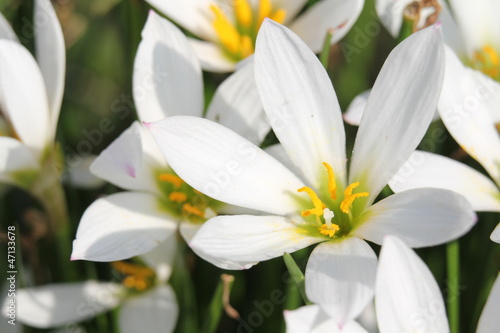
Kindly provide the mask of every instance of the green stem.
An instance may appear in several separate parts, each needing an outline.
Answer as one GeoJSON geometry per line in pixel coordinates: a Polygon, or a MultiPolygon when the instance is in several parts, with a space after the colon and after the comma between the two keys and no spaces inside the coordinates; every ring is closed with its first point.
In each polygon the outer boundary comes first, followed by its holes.
{"type": "Polygon", "coordinates": [[[460,279],[459,280],[460,273],[460,269],[459,256],[460,258],[459,244],[458,239],[447,244],[446,252],[447,254],[448,295],[447,304],[448,302],[448,315],[450,326],[450,333],[459,333],[460,303],[459,287],[460,279]]]}
{"type": "Polygon", "coordinates": [[[328,64],[330,55],[331,45],[331,39],[333,35],[333,31],[331,30],[332,29],[328,30],[324,40],[322,50],[320,54],[320,60],[325,69],[328,69],[328,64]]]}

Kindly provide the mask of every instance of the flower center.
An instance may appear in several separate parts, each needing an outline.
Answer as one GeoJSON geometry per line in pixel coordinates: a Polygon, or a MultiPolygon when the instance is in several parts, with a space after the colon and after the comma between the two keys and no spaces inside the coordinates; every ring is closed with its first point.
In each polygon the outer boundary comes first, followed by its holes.
{"type": "Polygon", "coordinates": [[[195,190],[186,183],[172,171],[168,170],[167,172],[160,172],[157,176],[158,186],[164,195],[161,199],[161,206],[174,216],[196,223],[202,223],[207,219],[216,215],[214,209],[218,206],[219,202],[209,197],[204,195],[200,192],[195,190]]]}
{"type": "Polygon", "coordinates": [[[472,57],[472,66],[478,70],[482,71],[485,74],[498,81],[500,81],[500,53],[488,44],[480,49],[475,51],[472,57]]]}
{"type": "Polygon", "coordinates": [[[321,234],[332,237],[341,229],[341,226],[331,222],[335,217],[334,211],[337,206],[341,212],[349,216],[351,215],[351,207],[355,199],[369,196],[368,192],[353,193],[353,190],[361,184],[359,182],[355,182],[349,185],[343,192],[343,199],[338,204],[337,195],[337,186],[333,169],[328,163],[324,162],[323,164],[326,169],[328,177],[327,189],[333,205],[333,210],[330,210],[324,203],[316,193],[316,192],[309,187],[303,187],[296,190],[299,192],[304,192],[308,194],[313,204],[314,208],[308,209],[301,211],[301,216],[306,217],[313,215],[315,216],[315,220],[318,225],[318,229],[321,234]]]}
{"type": "Polygon", "coordinates": [[[149,288],[154,285],[155,275],[156,277],[155,271],[150,268],[122,261],[118,261],[116,262],[112,262],[112,267],[117,271],[124,276],[122,283],[126,288],[137,291],[143,291],[149,288]]]}
{"type": "Polygon", "coordinates": [[[267,17],[279,23],[283,23],[286,15],[285,9],[273,8],[271,0],[259,0],[258,8],[253,9],[248,0],[233,0],[233,17],[231,18],[224,12],[218,4],[211,4],[210,8],[214,16],[212,24],[218,39],[220,46],[226,55],[235,62],[244,59],[253,53],[256,39],[257,33],[264,19],[267,17]]]}

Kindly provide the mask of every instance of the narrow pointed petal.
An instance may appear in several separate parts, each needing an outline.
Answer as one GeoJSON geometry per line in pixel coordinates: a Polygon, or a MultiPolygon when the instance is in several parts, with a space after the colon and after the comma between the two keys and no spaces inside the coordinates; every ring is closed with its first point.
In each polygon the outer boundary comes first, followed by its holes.
{"type": "Polygon", "coordinates": [[[422,260],[404,243],[395,236],[387,236],[383,242],[377,274],[375,304],[376,302],[377,317],[380,331],[386,333],[416,332],[445,333],[449,331],[445,308],[441,292],[431,272],[422,260]]]}
{"type": "Polygon", "coordinates": [[[189,42],[199,61],[202,69],[206,71],[218,73],[226,73],[231,72],[235,70],[237,64],[231,60],[224,54],[222,50],[216,43],[203,41],[191,38],[188,38],[189,42]]]}
{"type": "Polygon", "coordinates": [[[364,4],[364,0],[352,0],[348,1],[340,0],[323,0],[314,5],[301,15],[290,25],[290,29],[296,33],[311,49],[315,53],[319,53],[322,49],[325,37],[328,30],[332,31],[333,35],[331,40],[331,44],[337,43],[348,33],[358,18],[364,4]]]}
{"type": "Polygon", "coordinates": [[[171,19],[197,36],[209,40],[215,40],[215,31],[212,26],[213,14],[210,9],[210,5],[214,2],[211,0],[191,0],[175,1],[153,0],[147,0],[147,2],[171,19]]]}
{"type": "Polygon", "coordinates": [[[153,11],[150,11],[146,24],[142,32],[142,40],[139,46],[134,63],[133,88],[134,98],[140,121],[156,121],[172,115],[190,115],[201,116],[203,109],[203,85],[200,66],[197,59],[186,38],[176,26],[153,11]]]}
{"type": "Polygon", "coordinates": [[[220,201],[235,205],[280,215],[295,213],[298,208],[293,196],[304,185],[301,181],[281,164],[253,144],[226,128],[214,122],[196,117],[176,116],[153,123],[147,124],[166,159],[177,174],[191,186],[205,194],[220,201]]]}
{"type": "Polygon", "coordinates": [[[145,191],[157,194],[158,190],[154,181],[154,170],[145,160],[146,158],[142,151],[141,132],[141,125],[137,122],[134,123],[104,150],[103,150],[90,167],[90,171],[96,176],[124,189],[132,190],[145,191]]]}
{"type": "MultiPolygon", "coordinates": [[[[92,318],[101,313],[116,307],[119,303],[120,299],[119,294],[123,290],[120,284],[106,283],[91,281],[85,282],[46,285],[38,287],[19,289],[16,294],[16,303],[23,304],[17,308],[17,320],[24,324],[38,328],[52,328],[92,318]]],[[[4,303],[2,307],[4,314],[8,304],[4,303]]]]}
{"type": "Polygon", "coordinates": [[[305,235],[297,226],[300,216],[295,222],[288,218],[280,216],[263,216],[239,215],[237,216],[218,216],[205,222],[190,243],[190,247],[202,258],[223,269],[247,269],[259,262],[281,256],[286,252],[290,253],[325,240],[325,239],[305,235]]]}
{"type": "Polygon", "coordinates": [[[439,103],[439,112],[444,123],[450,133],[466,152],[479,162],[488,172],[496,182],[500,185],[500,170],[498,166],[500,162],[500,138],[491,116],[497,112],[500,101],[500,93],[498,84],[482,79],[481,75],[472,70],[465,67],[451,50],[447,49],[446,54],[446,71],[442,94],[439,103]]]}
{"type": "Polygon", "coordinates": [[[167,281],[171,274],[174,263],[175,258],[178,253],[177,250],[177,233],[172,233],[163,241],[157,246],[150,251],[140,256],[145,262],[145,263],[151,267],[154,267],[158,281],[163,283],[167,281]]]}
{"type": "Polygon", "coordinates": [[[451,0],[450,3],[459,26],[460,27],[470,54],[474,51],[478,50],[487,45],[500,46],[500,37],[497,32],[500,31],[500,23],[497,17],[496,13],[500,12],[500,2],[493,0],[481,1],[477,3],[465,0],[451,0]]]}
{"type": "Polygon", "coordinates": [[[171,287],[167,285],[162,285],[146,293],[131,298],[126,301],[121,309],[119,316],[118,324],[122,333],[135,333],[139,332],[158,333],[172,333],[176,325],[179,310],[175,294],[171,287]]]}
{"type": "Polygon", "coordinates": [[[35,39],[36,58],[43,76],[47,92],[48,101],[50,116],[50,132],[54,138],[60,111],[64,88],[66,62],[64,38],[61,27],[54,9],[49,0],[36,0],[34,9],[35,39]]]}
{"type": "Polygon", "coordinates": [[[286,28],[270,20],[265,20],[258,34],[255,58],[255,70],[257,86],[264,107],[275,133],[292,161],[302,172],[302,176],[314,187],[318,186],[323,179],[324,173],[323,162],[329,163],[333,168],[339,184],[345,185],[345,133],[339,104],[327,73],[315,55],[296,35],[286,28]]]}
{"type": "Polygon", "coordinates": [[[500,326],[500,318],[498,314],[498,310],[500,307],[500,275],[498,275],[494,283],[480,317],[476,333],[484,333],[495,332],[500,326]]]}
{"type": "Polygon", "coordinates": [[[500,243],[500,224],[498,224],[495,228],[491,235],[490,234],[490,239],[495,242],[498,243],[500,243]]]}
{"type": "Polygon", "coordinates": [[[0,137],[0,181],[10,183],[15,183],[15,179],[13,175],[16,171],[31,170],[38,170],[40,167],[32,151],[27,146],[15,139],[8,137],[0,137]]]}
{"type": "Polygon", "coordinates": [[[254,144],[259,145],[270,131],[271,126],[263,109],[257,89],[254,76],[254,69],[253,62],[250,62],[238,70],[222,83],[218,88],[207,111],[206,118],[214,121],[226,127],[231,129],[254,144]]]}
{"type": "Polygon", "coordinates": [[[440,31],[435,25],[413,34],[398,45],[391,53],[385,62],[371,91],[363,117],[356,137],[350,169],[350,182],[361,181],[360,191],[365,190],[371,194],[365,202],[372,202],[382,189],[407,160],[421,141],[433,117],[437,104],[443,80],[444,68],[444,51],[440,31]]]}
{"type": "Polygon", "coordinates": [[[415,151],[407,162],[391,180],[389,184],[394,193],[416,188],[435,187],[450,190],[458,193],[464,196],[469,202],[475,211],[500,211],[500,190],[489,178],[472,168],[464,164],[446,157],[439,155],[421,151],[415,151]]]}
{"type": "Polygon", "coordinates": [[[125,259],[146,253],[157,246],[176,230],[177,223],[166,214],[161,212],[158,207],[159,203],[156,197],[150,194],[134,192],[121,192],[97,200],[87,208],[81,219],[73,245],[72,260],[113,261],[125,259]]]}
{"type": "Polygon", "coordinates": [[[382,244],[384,236],[392,234],[402,239],[405,243],[414,248],[432,246],[446,243],[459,237],[469,231],[476,222],[477,218],[470,205],[464,197],[449,190],[430,188],[419,188],[405,191],[392,195],[370,207],[357,221],[358,225],[353,233],[358,236],[378,244],[382,244]]]}
{"type": "Polygon", "coordinates": [[[10,40],[14,42],[19,42],[19,41],[14,31],[7,20],[6,20],[4,16],[0,13],[0,39],[5,39],[10,40]]]}
{"type": "Polygon", "coordinates": [[[362,312],[372,298],[374,293],[375,278],[377,263],[376,255],[369,245],[364,241],[356,237],[351,237],[337,242],[326,242],[316,246],[308,260],[305,275],[306,294],[311,301],[318,304],[329,316],[335,320],[339,328],[351,321],[362,312]]]}
{"type": "Polygon", "coordinates": [[[343,115],[344,121],[351,125],[358,126],[361,122],[362,117],[371,91],[371,89],[368,89],[354,98],[350,104],[347,110],[343,115]]]}
{"type": "Polygon", "coordinates": [[[31,148],[39,152],[44,149],[49,139],[49,126],[50,122],[47,98],[45,86],[41,72],[33,56],[22,46],[16,42],[5,40],[0,40],[0,100],[2,111],[10,121],[21,141],[31,148]]]}

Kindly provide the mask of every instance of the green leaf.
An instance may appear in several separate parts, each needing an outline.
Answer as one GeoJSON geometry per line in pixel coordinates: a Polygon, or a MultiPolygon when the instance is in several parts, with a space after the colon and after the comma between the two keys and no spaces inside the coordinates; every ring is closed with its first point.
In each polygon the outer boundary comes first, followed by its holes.
{"type": "Polygon", "coordinates": [[[224,306],[224,289],[227,288],[226,292],[229,293],[232,287],[234,281],[234,277],[227,275],[222,275],[219,283],[213,295],[205,316],[202,327],[201,332],[206,333],[211,333],[216,332],[224,306]]]}
{"type": "Polygon", "coordinates": [[[299,292],[303,299],[305,304],[312,304],[308,299],[305,292],[305,279],[304,275],[298,266],[291,255],[287,253],[285,253],[283,257],[288,270],[299,292]]]}

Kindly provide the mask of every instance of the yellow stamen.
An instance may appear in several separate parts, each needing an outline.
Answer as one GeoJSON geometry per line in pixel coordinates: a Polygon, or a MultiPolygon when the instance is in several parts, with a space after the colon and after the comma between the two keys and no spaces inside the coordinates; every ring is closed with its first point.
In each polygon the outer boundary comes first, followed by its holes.
{"type": "Polygon", "coordinates": [[[341,203],[340,206],[341,211],[347,214],[349,213],[349,210],[352,204],[356,198],[365,197],[366,197],[370,194],[367,192],[363,192],[352,194],[352,191],[361,183],[357,182],[356,182],[351,184],[345,189],[344,194],[344,198],[341,203]]]}
{"type": "Polygon", "coordinates": [[[236,54],[239,50],[241,37],[240,34],[223,12],[217,5],[213,4],[209,6],[216,17],[212,23],[218,37],[220,41],[227,50],[231,53],[236,54]]]}
{"type": "Polygon", "coordinates": [[[155,274],[153,270],[147,267],[144,267],[125,262],[121,261],[116,261],[118,262],[112,262],[112,267],[116,270],[122,274],[147,277],[152,276],[155,274]]]}
{"type": "Polygon", "coordinates": [[[335,234],[340,228],[338,225],[334,224],[333,224],[330,226],[323,224],[319,229],[319,230],[321,234],[329,236],[329,237],[333,237],[335,234]]]}
{"type": "Polygon", "coordinates": [[[196,207],[188,203],[186,203],[182,206],[182,210],[186,213],[198,216],[203,218],[205,214],[196,207]]]}
{"type": "Polygon", "coordinates": [[[234,7],[236,18],[236,19],[242,27],[249,28],[251,27],[253,17],[252,13],[252,9],[248,1],[246,0],[234,0],[234,7]]]}
{"type": "Polygon", "coordinates": [[[306,217],[312,214],[312,215],[316,215],[317,220],[319,221],[319,215],[320,217],[323,213],[323,209],[326,208],[325,204],[321,201],[317,195],[311,188],[307,187],[303,187],[299,189],[296,191],[301,192],[305,192],[309,195],[314,206],[314,208],[313,209],[305,210],[301,212],[302,216],[306,217]]]}
{"type": "Polygon", "coordinates": [[[474,52],[473,57],[473,66],[477,69],[481,71],[485,74],[493,78],[494,79],[498,79],[499,72],[500,68],[500,55],[491,45],[487,45],[474,52]]]}
{"type": "Polygon", "coordinates": [[[270,16],[272,11],[272,5],[271,0],[259,0],[258,17],[258,26],[259,28],[265,18],[270,16]]]}
{"type": "Polygon", "coordinates": [[[498,66],[499,64],[499,56],[495,50],[490,46],[488,45],[483,47],[483,51],[488,55],[490,60],[493,65],[498,66]]]}
{"type": "Polygon", "coordinates": [[[242,37],[241,46],[241,51],[242,57],[247,57],[254,53],[254,48],[252,39],[248,36],[247,35],[243,35],[242,37]]]}
{"type": "Polygon", "coordinates": [[[283,9],[279,9],[269,16],[269,18],[277,22],[278,23],[283,24],[285,20],[286,15],[286,11],[283,9]]]}
{"type": "Polygon", "coordinates": [[[330,193],[331,198],[334,200],[336,199],[336,186],[335,175],[333,169],[327,162],[323,162],[323,164],[327,170],[328,176],[328,189],[330,193]]]}
{"type": "Polygon", "coordinates": [[[168,182],[174,185],[175,188],[180,188],[181,186],[184,182],[181,178],[175,175],[167,173],[163,173],[159,175],[159,180],[162,181],[168,182]]]}
{"type": "Polygon", "coordinates": [[[127,276],[122,282],[122,284],[126,287],[130,289],[135,289],[138,291],[142,291],[146,289],[148,285],[146,279],[143,277],[127,276]]]}
{"type": "Polygon", "coordinates": [[[175,202],[184,202],[187,200],[187,196],[185,193],[181,192],[171,192],[168,197],[170,201],[175,202]]]}

